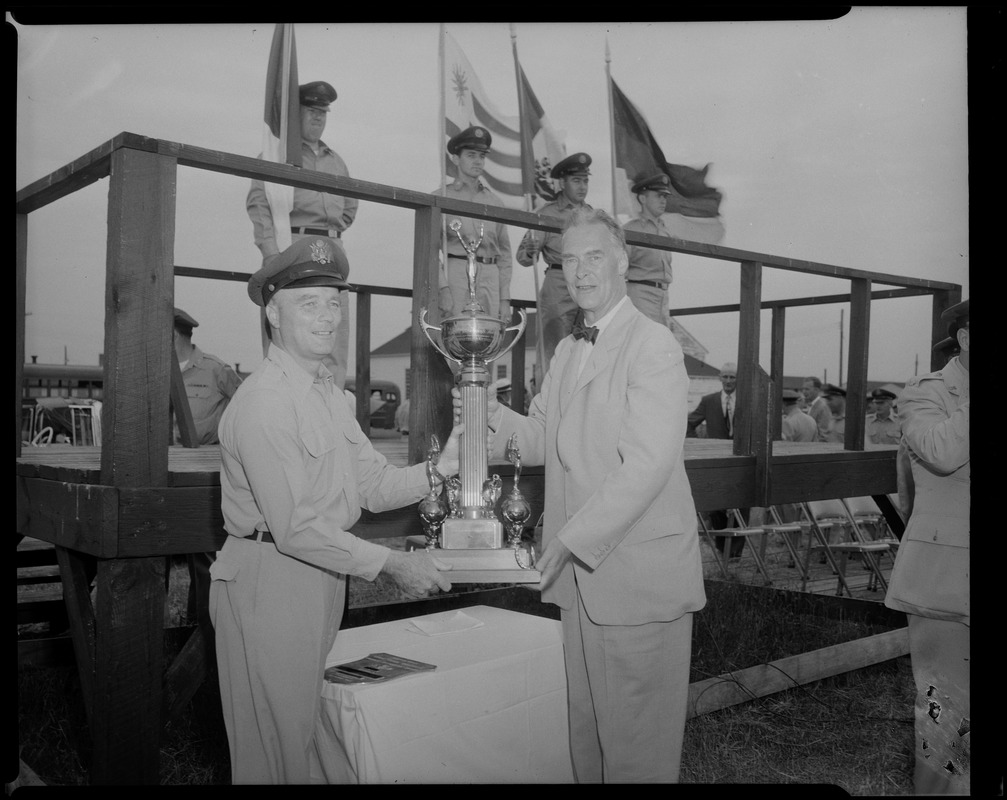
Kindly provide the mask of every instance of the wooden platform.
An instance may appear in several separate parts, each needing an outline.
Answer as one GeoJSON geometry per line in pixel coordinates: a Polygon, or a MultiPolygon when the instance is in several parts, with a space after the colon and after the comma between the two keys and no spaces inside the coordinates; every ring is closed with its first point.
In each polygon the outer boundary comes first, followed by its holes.
{"type": "MultiPolygon", "coordinates": [[[[212,549],[223,537],[220,510],[219,447],[169,447],[167,487],[117,489],[101,485],[101,447],[54,446],[24,449],[16,464],[18,483],[18,532],[106,558],[195,552],[212,549]],[[118,535],[112,538],[109,527],[99,523],[115,513],[118,535]]],[[[757,496],[756,457],[734,455],[730,440],[686,439],[685,462],[697,509],[705,511],[728,507],[747,507],[845,497],[895,493],[895,446],[848,452],[839,444],[774,442],[770,465],[772,478],[769,502],[757,496]]],[[[367,539],[421,534],[415,507],[380,514],[364,513],[352,532],[367,539]]],[[[372,438],[373,444],[392,464],[407,465],[409,439],[397,434],[382,432],[372,438]]],[[[523,467],[522,488],[533,508],[534,520],[542,511],[544,473],[541,467],[523,467]]],[[[493,463],[489,469],[507,481],[514,473],[509,463],[493,463]]]]}

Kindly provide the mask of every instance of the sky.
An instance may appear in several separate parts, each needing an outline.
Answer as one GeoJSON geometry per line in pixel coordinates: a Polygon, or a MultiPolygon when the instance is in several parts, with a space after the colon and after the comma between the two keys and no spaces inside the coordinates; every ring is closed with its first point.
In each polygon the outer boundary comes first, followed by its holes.
{"type": "MultiPolygon", "coordinates": [[[[723,246],[779,256],[959,284],[969,297],[969,183],[966,8],[960,7],[869,7],[826,21],[515,23],[517,51],[528,79],[553,126],[564,132],[567,152],[593,155],[589,204],[612,210],[606,68],[646,119],[669,161],[695,167],[710,165],[707,182],[722,191],[723,246]]],[[[17,190],[47,175],[124,131],[245,156],[260,153],[265,74],[274,23],[17,25],[17,190]]],[[[430,192],[441,184],[437,23],[296,23],[295,31],[300,81],[326,80],[339,91],[323,139],[343,157],[355,179],[430,192]]],[[[26,358],[48,363],[96,364],[102,350],[108,180],[104,180],[29,215],[26,358]]],[[[251,273],[262,263],[245,209],[248,180],[181,167],[178,175],[175,264],[251,273]]],[[[257,311],[240,283],[176,277],[176,303],[199,321],[195,344],[248,372],[262,360],[257,311]]],[[[356,221],[344,237],[354,282],[402,288],[411,281],[413,215],[406,210],[362,202],[356,221]]],[[[868,380],[898,382],[930,368],[930,297],[872,303],[868,380]]],[[[850,307],[829,305],[788,310],[784,373],[846,381],[850,307]]],[[[503,113],[518,113],[510,26],[505,22],[447,23],[493,102],[503,113]]],[[[681,308],[739,302],[738,265],[676,254],[670,305],[681,308]]],[[[709,352],[706,361],[716,367],[737,357],[738,315],[682,316],[681,323],[709,352]]],[[[849,282],[768,269],[762,274],[764,300],[847,293],[849,282]]],[[[376,348],[410,326],[408,300],[374,298],[371,342],[376,348]]],[[[533,271],[514,266],[513,297],[534,300],[533,271]]],[[[760,361],[768,371],[769,313],[763,313],[760,361]]],[[[524,231],[511,228],[515,248],[524,231]]]]}

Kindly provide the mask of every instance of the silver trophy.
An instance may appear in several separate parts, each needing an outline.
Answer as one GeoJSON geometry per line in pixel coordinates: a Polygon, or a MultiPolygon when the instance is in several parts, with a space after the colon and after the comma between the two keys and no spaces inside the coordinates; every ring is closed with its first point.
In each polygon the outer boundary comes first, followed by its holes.
{"type": "Polygon", "coordinates": [[[475,288],[478,271],[475,255],[483,236],[474,242],[467,241],[460,232],[461,222],[456,220],[449,225],[468,255],[467,269],[469,301],[459,314],[444,319],[439,327],[426,322],[427,309],[421,310],[419,322],[429,341],[446,359],[459,365],[456,378],[461,398],[461,419],[466,428],[460,443],[460,492],[456,502],[451,502],[449,489],[449,513],[441,526],[440,547],[444,549],[499,549],[503,547],[503,526],[496,516],[494,508],[500,496],[500,478],[488,478],[487,423],[487,388],[491,381],[487,364],[509,352],[523,333],[528,318],[521,308],[519,324],[508,327],[507,322],[489,314],[477,301],[475,288]],[[506,333],[514,332],[514,338],[505,346],[506,333]]]}
{"type": "Polygon", "coordinates": [[[448,502],[442,498],[442,492],[445,482],[444,478],[438,471],[436,467],[441,451],[438,436],[432,435],[426,466],[427,477],[430,490],[419,503],[418,509],[425,538],[427,550],[435,549],[439,544],[439,538],[442,524],[449,512],[448,502]]]}
{"type": "Polygon", "coordinates": [[[531,506],[520,492],[519,485],[521,470],[521,457],[517,442],[517,434],[513,434],[508,441],[506,452],[507,460],[514,466],[514,481],[511,493],[506,497],[501,505],[501,514],[506,525],[508,546],[514,550],[517,563],[522,569],[530,569],[534,564],[534,551],[530,545],[526,550],[521,547],[521,538],[526,523],[532,512],[531,506]]]}

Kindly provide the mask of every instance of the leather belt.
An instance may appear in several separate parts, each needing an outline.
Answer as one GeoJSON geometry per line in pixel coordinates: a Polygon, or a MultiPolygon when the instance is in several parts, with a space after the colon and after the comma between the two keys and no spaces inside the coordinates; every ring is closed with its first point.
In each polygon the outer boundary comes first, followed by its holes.
{"type": "Polygon", "coordinates": [[[250,536],[246,537],[250,541],[274,544],[275,543],[270,531],[267,530],[263,531],[255,530],[250,536]]]}
{"type": "Polygon", "coordinates": [[[330,229],[326,229],[306,227],[291,227],[291,233],[341,238],[341,231],[330,229]]]}
{"type": "Polygon", "coordinates": [[[627,279],[628,284],[629,283],[647,285],[663,290],[667,287],[667,284],[660,282],[648,280],[637,280],[627,279]]]}
{"type": "MultiPolygon", "coordinates": [[[[485,257],[475,256],[475,262],[491,265],[496,264],[498,259],[497,257],[485,257]]],[[[449,254],[448,258],[453,258],[467,261],[469,257],[453,254],[449,254]]]]}

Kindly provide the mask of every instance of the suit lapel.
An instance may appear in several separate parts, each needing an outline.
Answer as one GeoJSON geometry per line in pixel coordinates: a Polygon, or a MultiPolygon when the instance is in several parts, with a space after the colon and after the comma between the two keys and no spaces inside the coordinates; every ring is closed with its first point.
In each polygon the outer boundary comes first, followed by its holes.
{"type": "Polygon", "coordinates": [[[615,352],[625,339],[627,330],[633,319],[635,308],[630,300],[627,301],[608,325],[604,334],[595,345],[575,386],[573,394],[578,392],[592,381],[595,377],[608,368],[615,356],[615,352]]]}

